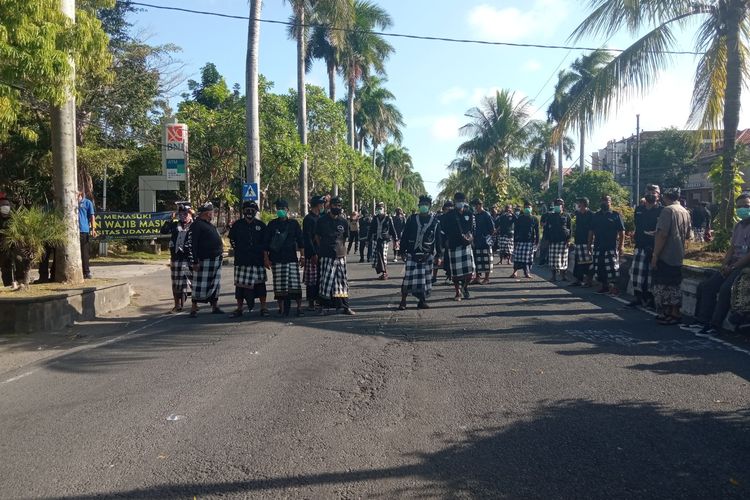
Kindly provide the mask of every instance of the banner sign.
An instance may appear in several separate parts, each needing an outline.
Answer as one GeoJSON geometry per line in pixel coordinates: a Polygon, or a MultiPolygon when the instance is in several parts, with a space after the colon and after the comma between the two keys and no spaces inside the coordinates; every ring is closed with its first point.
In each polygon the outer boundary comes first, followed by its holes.
{"type": "Polygon", "coordinates": [[[102,212],[95,214],[97,232],[98,236],[107,239],[149,239],[159,237],[164,237],[160,231],[165,221],[171,220],[172,216],[172,212],[157,212],[147,213],[135,212],[131,213],[115,212],[102,212]]]}
{"type": "Polygon", "coordinates": [[[163,169],[163,173],[169,181],[186,181],[186,173],[188,146],[188,129],[187,124],[171,123],[165,125],[163,133],[163,141],[164,145],[162,149],[163,169]]]}

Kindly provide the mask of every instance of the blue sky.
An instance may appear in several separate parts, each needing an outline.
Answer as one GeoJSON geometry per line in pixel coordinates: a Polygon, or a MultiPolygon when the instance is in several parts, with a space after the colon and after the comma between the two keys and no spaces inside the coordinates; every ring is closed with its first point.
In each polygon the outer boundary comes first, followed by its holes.
{"type": "MultiPolygon", "coordinates": [[[[456,148],[462,141],[457,128],[465,123],[464,113],[497,88],[506,88],[532,99],[541,119],[551,97],[558,69],[566,67],[583,52],[555,49],[519,48],[389,38],[396,51],[387,64],[388,83],[405,118],[404,143],[411,153],[417,170],[423,175],[427,189],[434,195],[438,192],[437,183],[447,175],[446,166],[455,156],[456,148]]],[[[378,0],[394,19],[393,32],[523,43],[565,44],[568,36],[588,12],[583,0],[378,0]]],[[[173,43],[183,48],[179,58],[186,64],[184,73],[187,78],[197,78],[199,68],[207,62],[214,62],[230,84],[238,83],[244,87],[247,23],[243,21],[148,9],[131,19],[153,44],[173,43]]],[[[684,127],[687,120],[695,61],[693,56],[675,56],[674,64],[647,96],[621,105],[616,115],[600,126],[587,138],[585,155],[590,160],[591,151],[605,147],[608,140],[621,138],[635,132],[635,113],[641,113],[641,125],[644,130],[657,130],[670,126],[684,127]]],[[[260,68],[280,92],[296,86],[295,43],[287,38],[284,26],[263,24],[261,30],[260,68]]],[[[243,15],[249,14],[247,0],[152,0],[148,3],[243,15]]],[[[265,0],[262,15],[263,19],[286,20],[290,14],[290,6],[280,0],[265,0]]],[[[578,45],[613,47],[625,47],[631,39],[628,35],[619,35],[609,40],[583,40],[578,45]]],[[[309,83],[326,86],[325,67],[319,62],[308,77],[309,83]]],[[[748,91],[744,91],[741,127],[750,127],[748,91]]],[[[692,51],[693,45],[690,35],[680,38],[680,48],[692,51]]],[[[341,82],[337,92],[343,96],[344,88],[341,82]]],[[[575,162],[579,153],[577,149],[571,163],[575,162]]]]}

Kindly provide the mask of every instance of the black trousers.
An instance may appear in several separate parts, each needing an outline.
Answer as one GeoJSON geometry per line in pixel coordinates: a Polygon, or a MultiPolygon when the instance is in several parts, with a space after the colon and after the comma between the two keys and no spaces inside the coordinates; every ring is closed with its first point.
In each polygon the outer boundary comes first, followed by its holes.
{"type": "Polygon", "coordinates": [[[574,271],[573,273],[575,278],[579,281],[583,281],[590,273],[591,263],[585,264],[575,263],[574,267],[574,271]]]}
{"type": "Polygon", "coordinates": [[[2,255],[0,258],[0,272],[3,286],[11,286],[14,281],[19,282],[24,281],[25,274],[23,266],[20,260],[11,255],[2,255]]]}
{"type": "Polygon", "coordinates": [[[90,237],[89,233],[80,233],[81,258],[82,260],[82,269],[84,277],[91,275],[90,268],[90,237]]]}
{"type": "Polygon", "coordinates": [[[248,306],[252,309],[255,299],[265,299],[267,296],[267,290],[266,283],[258,283],[253,288],[239,287],[235,287],[235,299],[239,301],[243,300],[247,302],[248,306]]]}
{"type": "Polygon", "coordinates": [[[352,247],[353,244],[354,246],[355,254],[358,250],[359,236],[359,232],[357,231],[352,231],[350,233],[347,251],[347,254],[351,251],[352,247]]]}
{"type": "Polygon", "coordinates": [[[55,261],[55,248],[50,246],[45,246],[44,252],[39,264],[39,273],[41,282],[50,281],[54,281],[56,264],[55,261]],[[52,259],[52,264],[50,268],[50,259],[52,259]]]}

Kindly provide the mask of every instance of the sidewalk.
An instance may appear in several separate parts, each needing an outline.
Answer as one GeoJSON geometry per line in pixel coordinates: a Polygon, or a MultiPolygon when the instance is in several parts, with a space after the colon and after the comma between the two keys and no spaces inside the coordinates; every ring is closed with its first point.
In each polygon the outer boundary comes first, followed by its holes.
{"type": "Polygon", "coordinates": [[[80,322],[64,330],[30,334],[0,335],[0,375],[37,361],[52,357],[69,349],[107,340],[146,323],[155,316],[168,311],[172,306],[168,261],[164,263],[152,264],[133,263],[92,265],[92,274],[97,278],[129,281],[134,292],[130,306],[107,314],[95,320],[80,322]]]}

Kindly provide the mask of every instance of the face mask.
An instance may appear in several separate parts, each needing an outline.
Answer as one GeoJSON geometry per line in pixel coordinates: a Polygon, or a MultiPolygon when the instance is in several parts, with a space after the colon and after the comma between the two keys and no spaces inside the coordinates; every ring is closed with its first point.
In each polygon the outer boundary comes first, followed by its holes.
{"type": "Polygon", "coordinates": [[[5,206],[0,207],[0,214],[4,215],[8,215],[10,213],[11,209],[11,207],[7,205],[3,205],[5,206]]]}
{"type": "Polygon", "coordinates": [[[341,214],[342,210],[342,208],[338,207],[333,207],[329,210],[332,215],[337,216],[341,214]]]}
{"type": "Polygon", "coordinates": [[[558,214],[562,212],[562,207],[560,206],[554,206],[553,209],[554,213],[558,213],[558,214]]]}
{"type": "Polygon", "coordinates": [[[280,218],[286,218],[287,216],[287,211],[285,210],[280,209],[278,210],[277,211],[277,217],[280,218]]]}
{"type": "Polygon", "coordinates": [[[424,205],[420,205],[418,208],[420,214],[426,214],[429,212],[429,208],[431,207],[424,205]]]}
{"type": "Polygon", "coordinates": [[[603,212],[604,211],[609,211],[610,207],[611,206],[607,203],[602,203],[600,206],[603,212]]]}
{"type": "Polygon", "coordinates": [[[244,211],[244,216],[247,218],[254,218],[256,214],[256,211],[251,209],[248,209],[244,211]]]}
{"type": "Polygon", "coordinates": [[[462,202],[456,202],[455,204],[455,208],[459,210],[463,210],[466,206],[466,203],[462,202]]]}
{"type": "Polygon", "coordinates": [[[376,215],[381,215],[383,214],[383,210],[381,209],[376,209],[375,212],[376,215]]]}
{"type": "Polygon", "coordinates": [[[525,208],[524,211],[525,214],[530,215],[532,214],[532,208],[525,208]]]}
{"type": "Polygon", "coordinates": [[[750,219],[750,207],[743,207],[735,209],[737,214],[740,219],[745,220],[750,219]]]}

